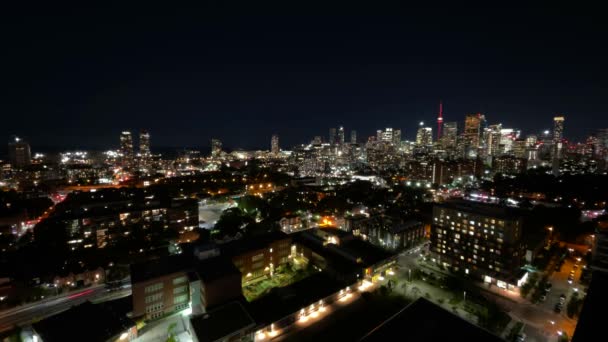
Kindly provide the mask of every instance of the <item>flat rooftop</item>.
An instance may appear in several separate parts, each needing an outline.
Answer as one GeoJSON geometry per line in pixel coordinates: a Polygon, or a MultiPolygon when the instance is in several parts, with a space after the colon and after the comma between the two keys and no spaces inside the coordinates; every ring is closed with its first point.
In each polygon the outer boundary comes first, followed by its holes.
{"type": "Polygon", "coordinates": [[[290,240],[291,238],[289,235],[280,231],[275,231],[254,236],[249,236],[220,245],[221,254],[231,257],[239,255],[247,252],[266,248],[271,243],[277,241],[286,239],[290,240]]]}
{"type": "Polygon", "coordinates": [[[502,205],[478,202],[471,201],[460,199],[453,199],[442,203],[438,203],[434,205],[437,208],[445,208],[458,210],[474,214],[476,214],[505,219],[514,220],[522,218],[524,212],[519,209],[502,205]]]}
{"type": "Polygon", "coordinates": [[[46,342],[83,340],[97,342],[106,341],[123,333],[135,326],[135,322],[123,314],[115,312],[107,305],[93,304],[90,301],[85,303],[71,308],[68,310],[33,324],[33,328],[40,336],[42,340],[46,342]]]}
{"type": "Polygon", "coordinates": [[[360,340],[361,342],[383,341],[388,341],[395,340],[395,336],[402,336],[403,340],[420,341],[485,341],[483,342],[503,341],[502,339],[483,329],[455,315],[431,302],[424,298],[420,298],[404,308],[371,331],[360,340]]]}
{"type": "Polygon", "coordinates": [[[211,342],[225,339],[238,334],[242,331],[255,327],[255,323],[243,306],[238,301],[234,301],[219,307],[207,313],[190,319],[191,324],[195,334],[199,342],[211,342]]]}

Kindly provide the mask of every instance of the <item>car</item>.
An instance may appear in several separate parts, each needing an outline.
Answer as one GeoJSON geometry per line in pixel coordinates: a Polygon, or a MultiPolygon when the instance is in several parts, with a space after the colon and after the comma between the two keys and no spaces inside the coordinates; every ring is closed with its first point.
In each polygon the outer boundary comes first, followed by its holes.
{"type": "Polygon", "coordinates": [[[578,267],[578,264],[574,264],[573,269],[574,270],[578,269],[579,265],[578,267]]]}
{"type": "Polygon", "coordinates": [[[560,313],[562,309],[562,306],[558,304],[554,307],[554,312],[556,313],[560,313]]]}
{"type": "Polygon", "coordinates": [[[541,301],[543,302],[546,301],[546,295],[541,295],[540,300],[541,301]]]}
{"type": "Polygon", "coordinates": [[[524,342],[526,338],[526,334],[523,332],[521,332],[517,334],[515,340],[517,342],[524,342]]]}
{"type": "Polygon", "coordinates": [[[566,299],[566,295],[564,294],[562,294],[559,299],[559,303],[563,305],[565,303],[566,299]]]}

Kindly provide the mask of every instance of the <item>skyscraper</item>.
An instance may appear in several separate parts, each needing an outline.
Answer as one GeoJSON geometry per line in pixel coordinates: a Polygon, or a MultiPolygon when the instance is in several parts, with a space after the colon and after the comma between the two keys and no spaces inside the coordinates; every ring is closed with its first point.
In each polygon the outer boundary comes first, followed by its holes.
{"type": "Polygon", "coordinates": [[[345,141],[345,132],[343,127],[341,126],[340,125],[338,132],[338,144],[340,145],[344,145],[345,141]]]}
{"type": "Polygon", "coordinates": [[[562,140],[563,138],[564,123],[565,119],[564,116],[558,116],[554,117],[554,124],[553,139],[554,143],[558,143],[557,142],[562,140]]]}
{"type": "Polygon", "coordinates": [[[215,158],[221,156],[222,150],[222,142],[218,139],[212,139],[211,142],[211,156],[215,158]]]}
{"type": "Polygon", "coordinates": [[[399,146],[401,143],[401,130],[399,129],[395,129],[394,131],[393,129],[393,134],[392,141],[394,145],[399,146]]]}
{"type": "Polygon", "coordinates": [[[384,132],[382,134],[382,141],[392,142],[393,140],[393,129],[391,128],[386,128],[384,132]]]}
{"type": "Polygon", "coordinates": [[[141,132],[140,130],[139,143],[139,151],[142,158],[143,159],[147,159],[151,156],[150,143],[150,136],[148,131],[144,130],[142,130],[141,132]]]}
{"type": "Polygon", "coordinates": [[[351,144],[356,144],[357,142],[357,134],[356,130],[352,130],[350,134],[350,140],[351,144]]]}
{"type": "Polygon", "coordinates": [[[376,133],[376,140],[378,141],[382,141],[383,139],[383,131],[381,130],[377,130],[376,133]]]}
{"type": "Polygon", "coordinates": [[[329,144],[332,145],[336,144],[336,128],[330,128],[329,131],[329,144]]]}
{"type": "Polygon", "coordinates": [[[132,136],[130,131],[122,131],[120,138],[120,149],[122,161],[123,166],[128,167],[132,166],[134,157],[133,142],[132,136]]]}
{"type": "Polygon", "coordinates": [[[8,147],[8,152],[10,164],[14,167],[22,167],[31,164],[31,152],[29,144],[18,137],[14,137],[13,141],[9,142],[8,147]]]}
{"type": "Polygon", "coordinates": [[[479,114],[468,114],[465,118],[464,136],[465,136],[469,143],[472,148],[479,148],[480,144],[479,145],[480,139],[481,127],[483,115],[479,114]]]}
{"type": "Polygon", "coordinates": [[[553,174],[557,176],[559,173],[560,160],[562,156],[562,147],[563,143],[562,141],[563,137],[564,123],[565,119],[564,116],[555,116],[554,119],[553,142],[552,165],[552,170],[553,174]]]}
{"type": "Polygon", "coordinates": [[[423,147],[432,145],[432,128],[430,127],[424,127],[420,126],[417,132],[416,141],[416,145],[423,147]]]}
{"type": "Polygon", "coordinates": [[[278,155],[280,151],[279,142],[279,137],[277,134],[273,134],[271,138],[271,153],[275,155],[278,155]]]}
{"type": "Polygon", "coordinates": [[[443,123],[443,128],[442,133],[443,131],[442,140],[441,140],[444,149],[453,149],[456,147],[457,137],[457,122],[447,122],[443,123]]]}

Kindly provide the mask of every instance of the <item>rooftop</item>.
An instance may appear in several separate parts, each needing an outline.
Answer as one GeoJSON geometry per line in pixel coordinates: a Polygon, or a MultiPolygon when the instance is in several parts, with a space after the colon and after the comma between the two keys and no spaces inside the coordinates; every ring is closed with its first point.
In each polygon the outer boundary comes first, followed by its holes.
{"type": "Polygon", "coordinates": [[[135,264],[131,264],[130,268],[131,272],[131,280],[132,284],[146,281],[152,279],[179,272],[186,272],[194,266],[195,259],[188,255],[180,254],[147,261],[145,262],[135,264]]]}
{"type": "Polygon", "coordinates": [[[224,277],[228,275],[236,275],[241,276],[241,274],[237,267],[233,264],[231,260],[225,257],[220,256],[209,259],[204,260],[198,263],[195,268],[196,272],[202,280],[208,282],[224,277]]]}
{"type": "Polygon", "coordinates": [[[502,205],[478,202],[470,201],[459,199],[454,199],[441,203],[435,204],[435,207],[453,209],[475,214],[479,214],[499,218],[513,220],[517,219],[523,216],[521,211],[515,208],[509,207],[502,205]]]}
{"type": "Polygon", "coordinates": [[[407,306],[371,331],[360,340],[365,342],[394,340],[394,336],[403,336],[412,341],[440,341],[444,340],[471,341],[482,341],[486,342],[499,341],[503,341],[502,339],[483,329],[463,319],[436,305],[424,298],[419,299],[407,306]],[[407,329],[403,328],[407,325],[407,329]]]}
{"type": "Polygon", "coordinates": [[[85,303],[71,308],[68,310],[33,324],[33,327],[43,341],[47,342],[76,340],[83,339],[89,341],[106,341],[123,333],[135,326],[135,323],[125,315],[113,311],[110,306],[106,305],[92,304],[90,301],[85,303]]]}
{"type": "Polygon", "coordinates": [[[242,331],[254,327],[255,323],[242,305],[237,300],[224,305],[203,315],[191,318],[190,322],[199,342],[209,342],[221,340],[237,334],[242,331]]]}

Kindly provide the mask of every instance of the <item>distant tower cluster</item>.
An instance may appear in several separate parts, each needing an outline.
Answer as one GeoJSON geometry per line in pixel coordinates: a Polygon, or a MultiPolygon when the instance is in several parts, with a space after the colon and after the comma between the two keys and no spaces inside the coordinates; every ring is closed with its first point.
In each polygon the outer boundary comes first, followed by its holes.
{"type": "Polygon", "coordinates": [[[133,142],[132,136],[130,131],[122,131],[120,138],[120,150],[122,163],[124,167],[132,167],[134,157],[133,142]]]}
{"type": "Polygon", "coordinates": [[[9,160],[12,166],[19,168],[31,164],[31,152],[29,144],[18,137],[14,137],[13,141],[9,142],[8,147],[9,160]]]}
{"type": "Polygon", "coordinates": [[[279,137],[277,134],[273,134],[271,138],[271,153],[275,155],[278,155],[280,151],[279,141],[279,137]]]}
{"type": "Polygon", "coordinates": [[[211,142],[211,156],[215,158],[218,157],[220,157],[222,152],[222,142],[218,139],[212,139],[211,142]]]}

